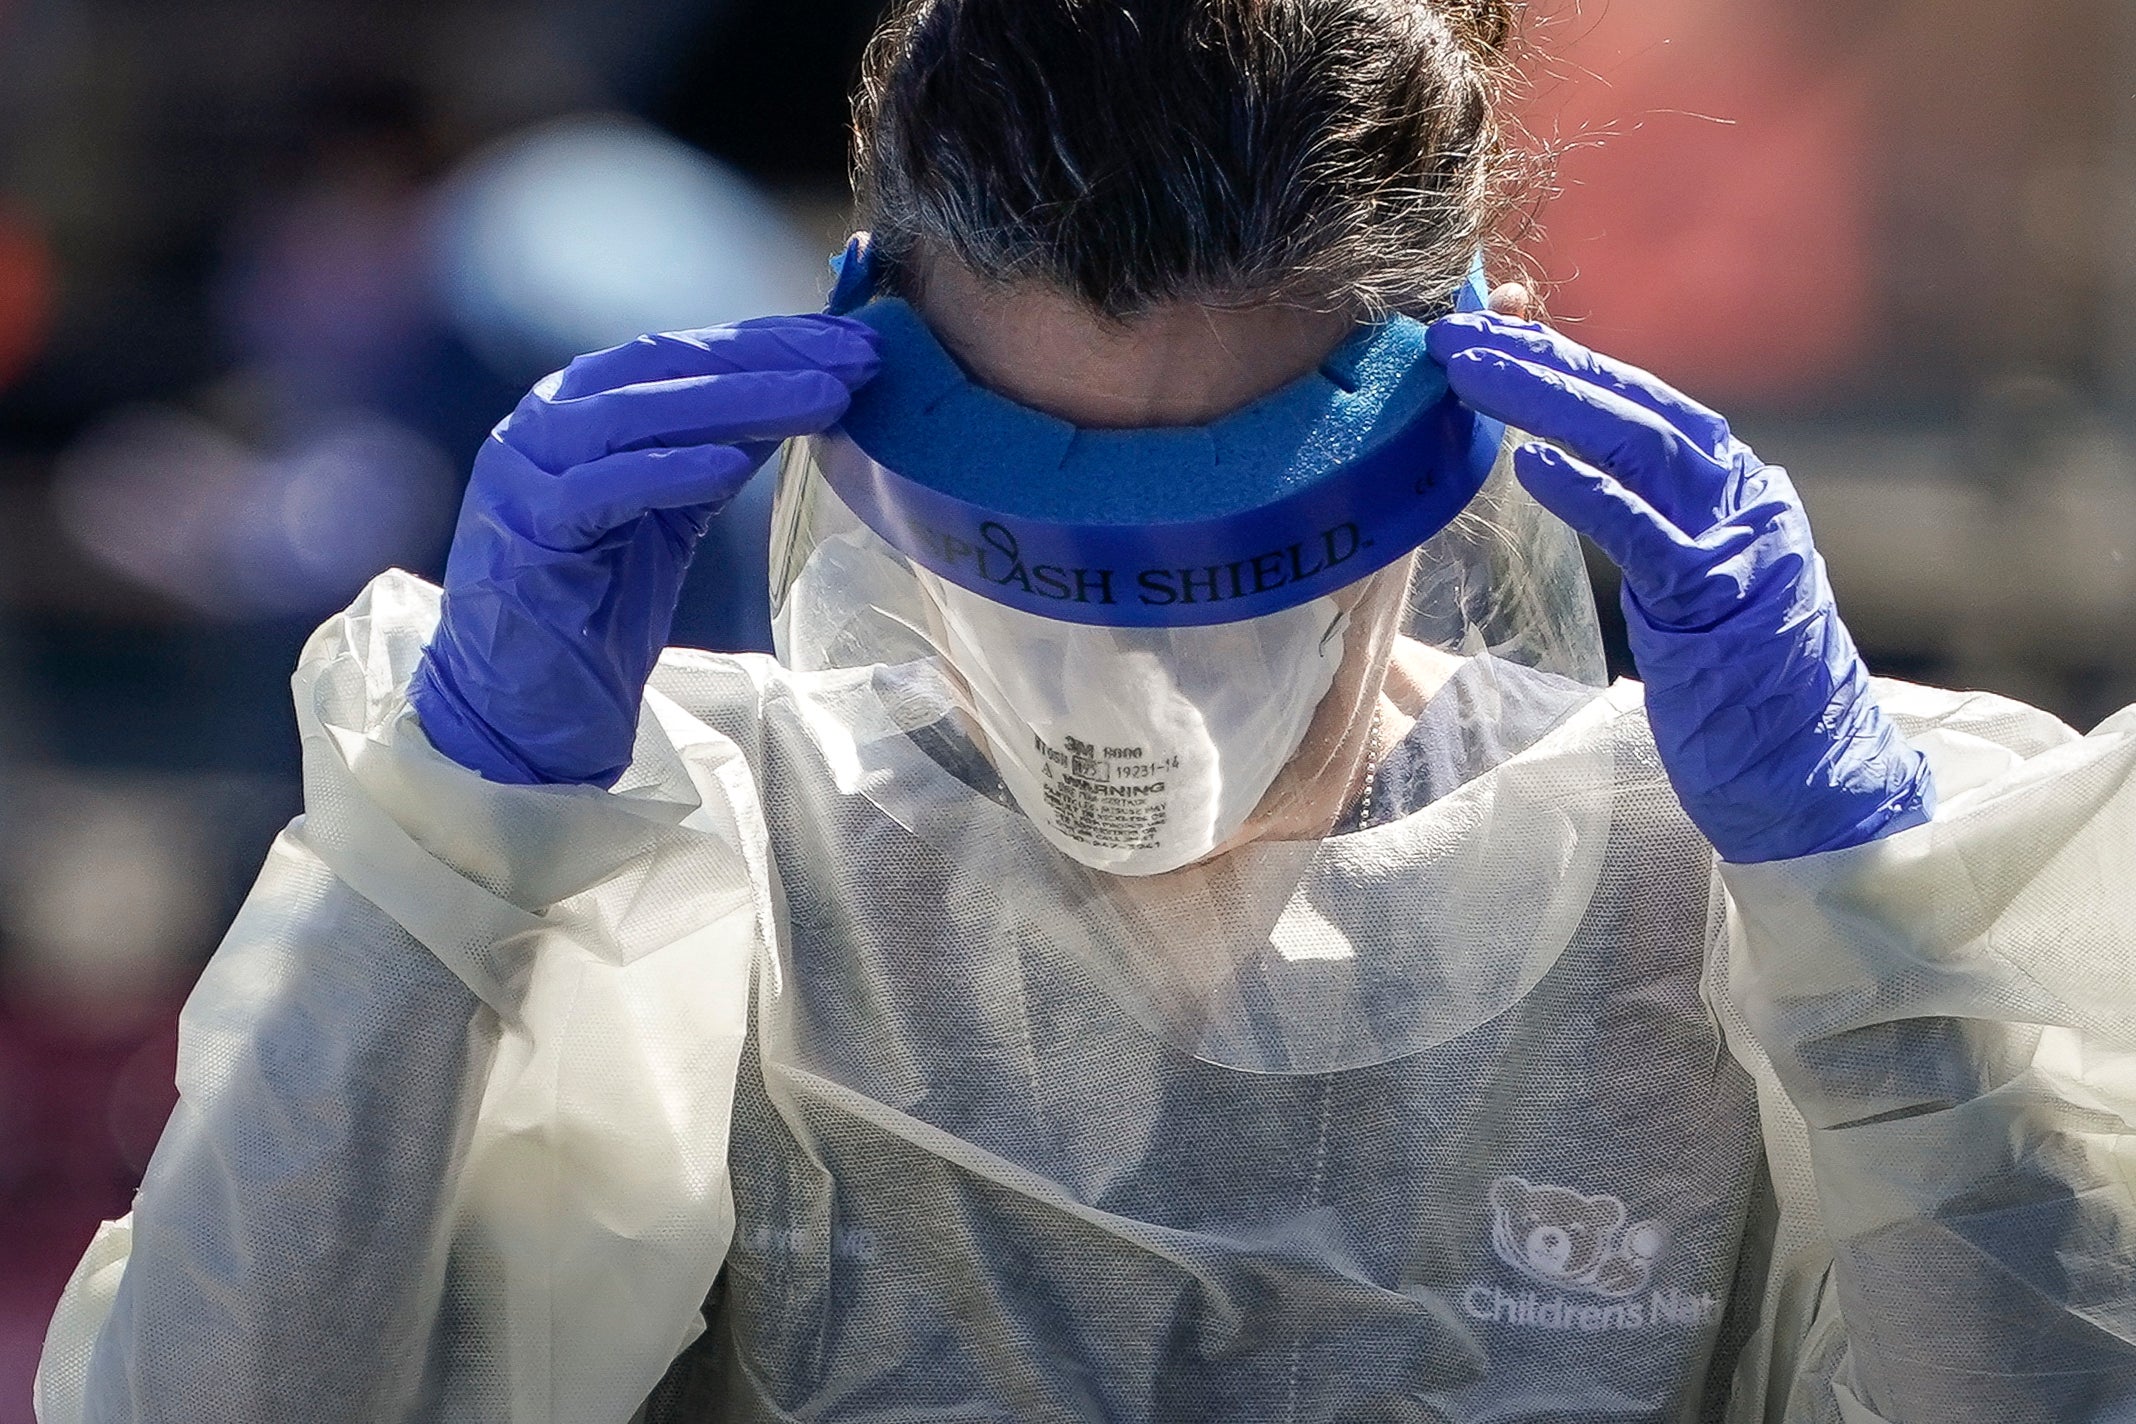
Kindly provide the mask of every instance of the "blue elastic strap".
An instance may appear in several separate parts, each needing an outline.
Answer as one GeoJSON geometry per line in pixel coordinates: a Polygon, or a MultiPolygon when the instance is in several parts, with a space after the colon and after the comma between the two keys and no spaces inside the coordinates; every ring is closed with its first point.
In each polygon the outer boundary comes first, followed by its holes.
{"type": "Polygon", "coordinates": [[[1474,312],[1486,310],[1491,289],[1485,268],[1485,253],[1479,248],[1475,254],[1467,277],[1456,295],[1455,308],[1457,312],[1474,312]]]}
{"type": "Polygon", "coordinates": [[[877,283],[871,236],[865,232],[852,235],[843,251],[830,258],[830,268],[834,277],[834,286],[826,304],[826,315],[848,316],[873,298],[877,283]]]}

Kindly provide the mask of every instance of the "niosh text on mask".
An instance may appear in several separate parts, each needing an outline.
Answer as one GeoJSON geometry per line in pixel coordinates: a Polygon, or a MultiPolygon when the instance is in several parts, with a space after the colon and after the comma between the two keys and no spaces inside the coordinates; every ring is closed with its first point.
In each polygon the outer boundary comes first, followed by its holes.
{"type": "Polygon", "coordinates": [[[1067,735],[1059,748],[1034,732],[1032,751],[1042,765],[1043,799],[1056,831],[1095,851],[1141,852],[1162,849],[1170,812],[1166,774],[1179,772],[1183,764],[1180,755],[1160,753],[1155,761],[1145,746],[1101,746],[1067,735]]]}
{"type": "Polygon", "coordinates": [[[1354,522],[1344,522],[1286,546],[1225,563],[1191,567],[1150,567],[1130,571],[1026,562],[1017,533],[998,521],[981,523],[975,540],[928,525],[913,524],[911,531],[923,541],[940,572],[965,582],[970,574],[995,587],[1016,589],[1027,596],[1092,606],[1115,606],[1124,598],[1149,607],[1219,603],[1262,596],[1295,584],[1316,580],[1350,562],[1371,545],[1354,522]]]}

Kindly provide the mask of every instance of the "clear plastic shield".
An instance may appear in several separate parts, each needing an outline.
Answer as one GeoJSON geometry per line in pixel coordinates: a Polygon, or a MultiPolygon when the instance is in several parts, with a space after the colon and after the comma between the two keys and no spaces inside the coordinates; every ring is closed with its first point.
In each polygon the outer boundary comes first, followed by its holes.
{"type": "Polygon", "coordinates": [[[1548,972],[1588,909],[1612,815],[1609,742],[1583,726],[1599,719],[1604,660],[1578,541],[1519,490],[1503,460],[1456,519],[1422,545],[1345,585],[1247,619],[1150,628],[1055,619],[985,601],[894,547],[843,499],[826,464],[858,454],[835,435],[791,446],[783,468],[773,535],[775,638],[842,794],[863,797],[980,883],[1003,888],[984,934],[1068,950],[1093,980],[1170,1043],[1207,1061],[1252,1072],[1321,1072],[1390,1061],[1447,1041],[1500,1013],[1548,972]]]}

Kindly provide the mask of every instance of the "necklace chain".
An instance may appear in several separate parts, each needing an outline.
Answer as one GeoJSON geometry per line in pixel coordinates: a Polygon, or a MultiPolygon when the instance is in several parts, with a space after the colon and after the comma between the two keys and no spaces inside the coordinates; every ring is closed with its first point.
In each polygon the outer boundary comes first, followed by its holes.
{"type": "Polygon", "coordinates": [[[1369,829],[1376,821],[1379,785],[1385,753],[1384,740],[1384,709],[1376,705],[1366,739],[1368,762],[1358,821],[1358,830],[1369,829]]]}

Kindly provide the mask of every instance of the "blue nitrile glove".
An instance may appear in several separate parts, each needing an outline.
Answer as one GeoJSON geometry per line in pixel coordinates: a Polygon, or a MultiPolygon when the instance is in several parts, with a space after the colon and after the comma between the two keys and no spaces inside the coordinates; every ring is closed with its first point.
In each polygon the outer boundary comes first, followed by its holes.
{"type": "Polygon", "coordinates": [[[1539,439],[1515,452],[1516,476],[1546,508],[1597,543],[1624,571],[1623,606],[1658,749],[1686,811],[1726,860],[1741,864],[1778,860],[1858,846],[1928,820],[1934,793],[1925,758],[1906,744],[1870,695],[1867,672],[1838,613],[1800,501],[1785,471],[1762,463],[1721,418],[1642,371],[1597,355],[1538,324],[1473,313],[1435,323],[1428,344],[1461,401],[1539,439]]]}
{"type": "Polygon", "coordinates": [[[477,458],[448,561],[441,622],[412,682],[411,701],[429,740],[445,755],[494,781],[613,786],[631,760],[644,686],[668,636],[689,562],[709,523],[783,439],[820,432],[835,423],[878,366],[874,332],[856,321],[807,315],[646,338],[582,358],[540,383],[493,433],[477,458]]]}

